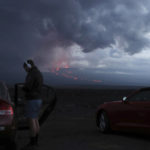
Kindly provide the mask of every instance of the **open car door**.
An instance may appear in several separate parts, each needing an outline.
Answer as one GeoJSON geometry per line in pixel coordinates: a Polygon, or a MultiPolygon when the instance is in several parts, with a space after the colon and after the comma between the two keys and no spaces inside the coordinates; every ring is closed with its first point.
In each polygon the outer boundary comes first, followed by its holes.
{"type": "MultiPolygon", "coordinates": [[[[56,104],[57,99],[55,90],[51,87],[47,85],[43,85],[42,90],[42,100],[43,102],[41,110],[39,117],[39,122],[41,126],[46,120],[51,113],[53,111],[56,104]]],[[[24,111],[25,97],[23,89],[22,89],[24,85],[24,83],[19,83],[15,84],[15,95],[14,100],[15,100],[14,102],[16,107],[16,111],[17,125],[19,130],[23,130],[28,129],[27,120],[24,115],[24,111]]]]}
{"type": "Polygon", "coordinates": [[[9,103],[11,103],[12,102],[10,97],[8,88],[6,84],[5,83],[5,82],[0,81],[0,99],[1,99],[9,103]]]}

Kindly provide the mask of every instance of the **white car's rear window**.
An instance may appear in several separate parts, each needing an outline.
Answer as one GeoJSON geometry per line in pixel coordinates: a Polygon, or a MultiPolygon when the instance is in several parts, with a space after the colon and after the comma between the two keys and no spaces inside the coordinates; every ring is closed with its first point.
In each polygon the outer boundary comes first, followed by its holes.
{"type": "Polygon", "coordinates": [[[5,83],[1,81],[0,82],[0,99],[2,99],[8,102],[11,102],[11,100],[8,89],[5,83]]]}

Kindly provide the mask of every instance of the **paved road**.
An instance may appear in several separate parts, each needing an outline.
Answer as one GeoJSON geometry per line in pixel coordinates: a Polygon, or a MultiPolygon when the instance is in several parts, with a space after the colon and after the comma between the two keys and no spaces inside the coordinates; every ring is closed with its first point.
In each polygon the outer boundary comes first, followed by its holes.
{"type": "MultiPolygon", "coordinates": [[[[58,111],[53,112],[52,115],[48,118],[47,122],[43,125],[41,129],[40,140],[40,146],[37,150],[60,150],[58,149],[65,150],[118,150],[125,150],[129,149],[140,150],[149,150],[150,148],[150,140],[148,137],[138,136],[127,135],[122,133],[120,134],[116,133],[104,135],[99,132],[98,131],[95,125],[94,110],[92,110],[89,114],[88,108],[86,109],[81,108],[83,111],[83,113],[79,113],[79,111],[74,111],[72,111],[72,109],[76,110],[80,107],[76,108],[72,104],[68,105],[67,105],[63,111],[60,109],[55,109],[58,111]]],[[[28,138],[27,131],[23,131],[19,133],[19,147],[20,147],[25,144],[28,140],[28,138]]]]}
{"type": "MultiPolygon", "coordinates": [[[[74,91],[76,90],[62,90],[57,93],[58,97],[58,102],[56,106],[55,110],[49,117],[45,124],[42,125],[40,136],[40,142],[39,140],[40,145],[39,150],[125,150],[129,149],[138,150],[150,150],[150,141],[149,137],[137,136],[133,136],[132,134],[128,135],[122,133],[120,134],[116,133],[112,134],[101,134],[97,129],[95,123],[95,112],[98,104],[103,102],[107,100],[114,100],[122,98],[125,95],[127,95],[128,91],[117,91],[119,90],[113,91],[105,90],[101,91],[97,90],[97,91],[93,90],[93,91],[88,90],[88,91],[80,90],[74,91]]],[[[27,143],[29,138],[27,131],[21,131],[18,136],[18,144],[20,148],[27,143]]]]}

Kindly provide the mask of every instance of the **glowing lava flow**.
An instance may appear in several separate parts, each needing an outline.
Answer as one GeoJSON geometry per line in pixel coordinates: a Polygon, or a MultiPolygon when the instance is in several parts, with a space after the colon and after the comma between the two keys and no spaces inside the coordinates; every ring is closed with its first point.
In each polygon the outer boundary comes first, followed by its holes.
{"type": "Polygon", "coordinates": [[[89,82],[100,83],[103,81],[99,80],[89,80],[84,77],[85,78],[79,77],[78,77],[74,75],[73,74],[69,66],[69,64],[67,60],[67,59],[64,58],[66,57],[61,57],[60,59],[59,57],[59,61],[57,58],[57,61],[54,61],[53,66],[55,67],[51,68],[51,72],[55,74],[56,76],[60,76],[59,75],[69,79],[76,80],[84,81],[89,82]]]}
{"type": "Polygon", "coordinates": [[[71,79],[76,81],[77,80],[89,82],[92,82],[98,84],[102,82],[101,80],[89,80],[85,78],[81,78],[73,75],[72,71],[70,70],[68,69],[70,69],[68,65],[67,65],[63,67],[60,67],[52,68],[51,71],[53,73],[57,76],[62,76],[66,78],[71,79]]]}
{"type": "Polygon", "coordinates": [[[93,80],[93,82],[97,83],[101,83],[103,81],[99,80],[93,80]]]}
{"type": "Polygon", "coordinates": [[[58,61],[55,63],[55,68],[53,68],[52,67],[51,72],[58,76],[59,75],[64,77],[67,78],[75,80],[78,80],[78,77],[77,77],[73,75],[72,76],[72,71],[71,70],[67,70],[70,68],[67,61],[62,59],[58,61]]]}
{"type": "Polygon", "coordinates": [[[68,71],[69,67],[62,68],[56,67],[58,68],[53,68],[52,67],[51,72],[58,76],[59,75],[64,77],[67,78],[75,80],[78,80],[78,77],[77,77],[71,74],[73,73],[69,70],[68,71]]]}

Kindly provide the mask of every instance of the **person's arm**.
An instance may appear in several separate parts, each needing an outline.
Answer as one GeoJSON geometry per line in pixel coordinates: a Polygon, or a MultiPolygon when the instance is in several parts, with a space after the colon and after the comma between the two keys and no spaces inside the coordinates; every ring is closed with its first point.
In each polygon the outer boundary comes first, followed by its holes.
{"type": "Polygon", "coordinates": [[[32,76],[30,75],[31,76],[27,76],[25,84],[23,88],[24,91],[27,92],[31,91],[33,84],[34,80],[32,76]]]}

